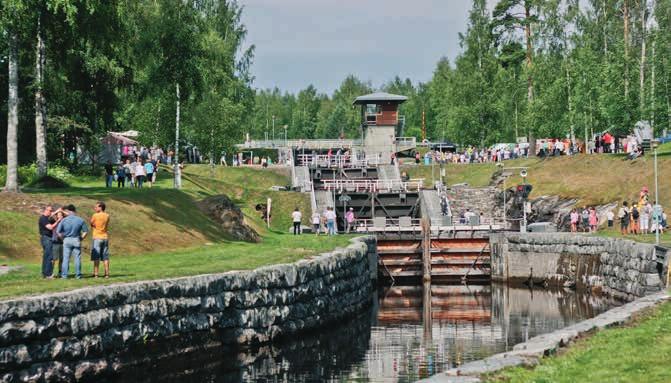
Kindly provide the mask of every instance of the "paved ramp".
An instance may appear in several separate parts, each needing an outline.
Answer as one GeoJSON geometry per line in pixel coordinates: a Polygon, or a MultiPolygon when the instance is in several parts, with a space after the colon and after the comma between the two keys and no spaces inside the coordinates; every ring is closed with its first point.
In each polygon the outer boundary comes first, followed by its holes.
{"type": "MultiPolygon", "coordinates": [[[[442,222],[443,218],[441,206],[441,199],[439,191],[435,190],[427,190],[421,190],[421,209],[423,217],[430,217],[432,225],[442,222]]],[[[449,212],[449,206],[448,209],[449,212]]]]}
{"type": "Polygon", "coordinates": [[[334,207],[333,193],[329,191],[319,190],[315,192],[315,198],[317,211],[321,214],[325,211],[327,207],[334,207]]]}
{"type": "Polygon", "coordinates": [[[296,166],[294,169],[295,175],[293,188],[299,188],[303,192],[310,192],[310,175],[309,170],[307,166],[296,166]]]}
{"type": "Polygon", "coordinates": [[[398,168],[394,165],[379,165],[377,169],[378,169],[378,178],[381,180],[400,180],[400,174],[398,168]]]}

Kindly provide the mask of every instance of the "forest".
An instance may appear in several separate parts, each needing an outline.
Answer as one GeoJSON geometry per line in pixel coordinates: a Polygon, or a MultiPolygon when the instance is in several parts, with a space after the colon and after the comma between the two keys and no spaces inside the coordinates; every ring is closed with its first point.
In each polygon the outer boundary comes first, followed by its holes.
{"type": "Polygon", "coordinates": [[[338,89],[328,95],[311,85],[295,94],[276,89],[255,89],[251,67],[254,57],[254,43],[245,41],[247,30],[240,19],[245,7],[233,0],[3,0],[0,4],[0,89],[0,130],[0,143],[8,149],[0,152],[0,162],[8,165],[35,163],[39,173],[45,174],[49,162],[65,162],[78,145],[94,152],[107,131],[138,130],[142,144],[174,147],[178,130],[180,145],[197,145],[205,155],[217,155],[250,134],[254,138],[308,138],[359,137],[359,114],[352,106],[353,98],[376,90],[409,96],[400,113],[405,117],[402,135],[434,140],[449,140],[461,145],[486,145],[498,142],[512,142],[521,137],[569,137],[583,139],[606,130],[620,134],[628,132],[638,120],[648,120],[659,135],[671,126],[671,0],[499,0],[490,8],[485,0],[473,0],[465,32],[442,39],[459,39],[461,51],[454,60],[440,59],[429,82],[420,82],[396,77],[383,84],[373,84],[352,74],[343,79],[338,89]]]}
{"type": "Polygon", "coordinates": [[[320,137],[355,136],[359,133],[357,111],[351,109],[351,102],[357,96],[375,90],[406,95],[410,100],[400,108],[405,118],[404,135],[436,141],[446,139],[462,145],[485,145],[501,142],[512,142],[522,137],[584,139],[607,130],[617,134],[627,134],[638,120],[648,120],[658,134],[671,127],[671,0],[499,0],[491,10],[485,0],[473,0],[467,30],[458,36],[445,38],[458,38],[463,51],[451,62],[445,58],[436,63],[433,76],[426,84],[396,77],[378,87],[349,75],[332,95],[320,94],[312,85],[294,95],[277,89],[258,91],[250,129],[255,137],[263,137],[275,115],[275,126],[288,125],[288,137],[320,137]]]}

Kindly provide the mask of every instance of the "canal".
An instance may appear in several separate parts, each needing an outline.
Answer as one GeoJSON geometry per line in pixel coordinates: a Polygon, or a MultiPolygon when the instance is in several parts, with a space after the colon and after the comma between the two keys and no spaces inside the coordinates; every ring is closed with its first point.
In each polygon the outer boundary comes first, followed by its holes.
{"type": "Polygon", "coordinates": [[[444,285],[438,286],[408,286],[390,287],[379,290],[371,308],[357,317],[318,332],[247,350],[225,348],[218,344],[214,334],[197,334],[188,338],[181,337],[141,346],[129,351],[127,358],[132,358],[134,367],[124,369],[113,379],[120,381],[263,382],[411,382],[440,372],[448,368],[511,349],[515,345],[537,335],[549,332],[595,316],[618,304],[615,300],[564,289],[554,290],[515,288],[495,284],[483,286],[444,285]]]}

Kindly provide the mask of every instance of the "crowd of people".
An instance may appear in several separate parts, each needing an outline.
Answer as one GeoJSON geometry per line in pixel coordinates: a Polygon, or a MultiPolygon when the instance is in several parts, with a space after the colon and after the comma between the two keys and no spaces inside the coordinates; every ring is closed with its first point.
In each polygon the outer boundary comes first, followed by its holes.
{"type": "Polygon", "coordinates": [[[620,231],[622,235],[632,234],[636,235],[641,234],[646,234],[659,232],[663,233],[667,226],[667,216],[661,206],[653,206],[650,201],[647,187],[643,187],[640,193],[638,201],[631,202],[623,201],[617,215],[620,222],[620,231]]]}
{"type": "MultiPolygon", "coordinates": [[[[38,221],[38,228],[41,246],[43,250],[42,263],[42,277],[48,279],[59,277],[66,280],[69,276],[70,259],[74,259],[74,277],[78,279],[82,278],[81,257],[82,241],[86,239],[89,233],[89,229],[85,220],[78,215],[75,206],[71,204],[56,209],[51,205],[47,205],[43,210],[38,221]]],[[[93,264],[93,277],[98,279],[100,262],[103,262],[105,279],[110,277],[108,226],[110,221],[110,215],[105,212],[106,206],[104,202],[100,201],[94,205],[94,213],[89,220],[92,231],[91,260],[93,264]]]]}
{"type": "MultiPolygon", "coordinates": [[[[620,231],[622,235],[635,234],[633,235],[654,233],[659,229],[660,234],[664,232],[667,226],[667,216],[661,207],[656,210],[649,198],[649,192],[647,187],[643,187],[639,195],[638,200],[633,202],[623,201],[618,211],[617,216],[620,226],[620,231]]],[[[582,209],[573,209],[570,214],[570,218],[571,232],[596,232],[601,223],[596,208],[584,206],[582,209]]],[[[612,209],[605,213],[608,228],[613,228],[616,217],[612,209]]]]}
{"type": "MultiPolygon", "coordinates": [[[[330,236],[337,234],[337,215],[333,207],[328,207],[320,214],[317,210],[311,215],[310,220],[312,227],[312,231],[318,236],[322,233],[330,236]]],[[[293,235],[299,235],[302,233],[301,220],[302,222],[302,214],[297,206],[291,214],[293,225],[293,235]]],[[[354,229],[355,221],[354,209],[350,207],[345,214],[344,220],[345,226],[345,233],[349,233],[354,229]]]]}

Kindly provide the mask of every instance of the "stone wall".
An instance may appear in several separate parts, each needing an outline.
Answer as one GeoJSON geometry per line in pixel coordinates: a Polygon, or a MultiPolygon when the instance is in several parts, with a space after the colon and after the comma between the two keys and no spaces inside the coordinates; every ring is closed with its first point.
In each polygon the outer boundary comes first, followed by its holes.
{"type": "Polygon", "coordinates": [[[500,233],[490,237],[492,253],[492,280],[516,283],[539,283],[596,290],[621,299],[631,300],[661,290],[665,283],[668,261],[665,249],[652,245],[621,239],[596,237],[566,233],[500,233]]]}
{"type": "Polygon", "coordinates": [[[371,303],[372,278],[376,272],[376,247],[374,237],[355,238],[348,247],[291,264],[270,266],[254,270],[88,288],[67,292],[0,302],[0,381],[57,381],[90,378],[124,369],[122,359],[117,356],[128,349],[155,339],[162,339],[210,330],[220,344],[251,346],[312,329],[352,316],[371,303]]]}

